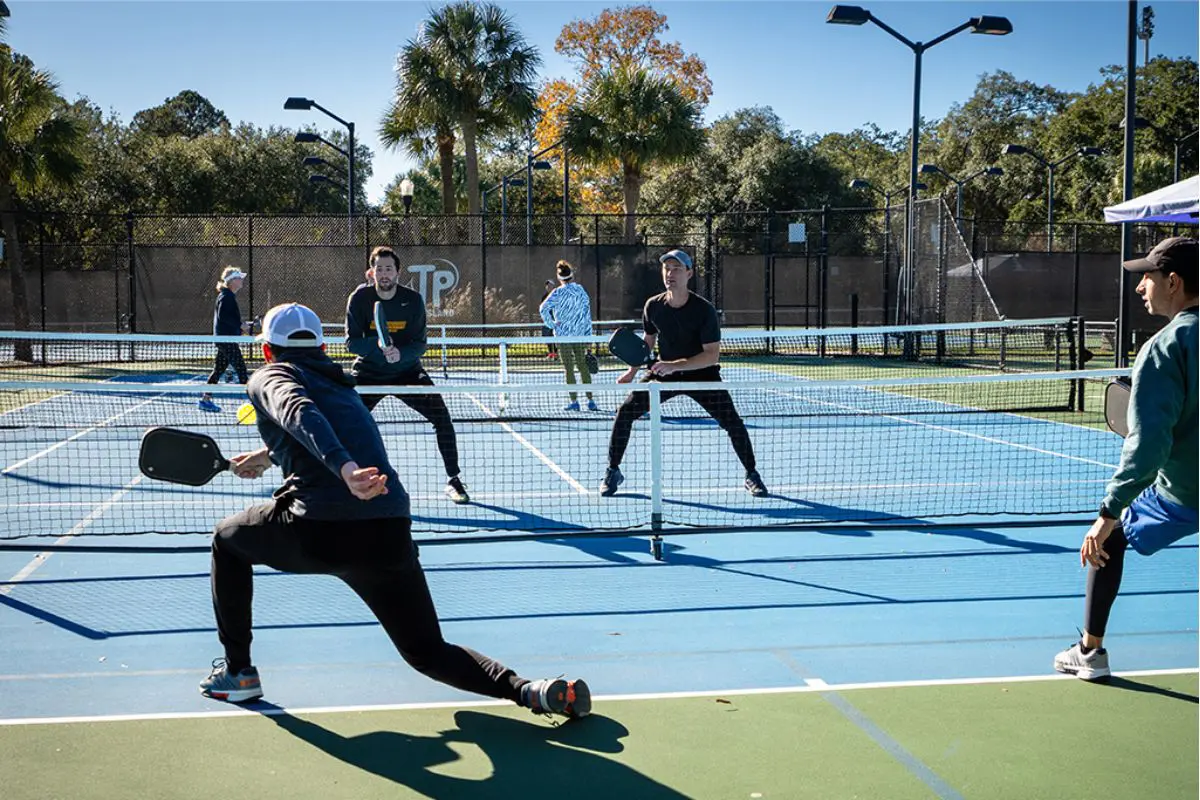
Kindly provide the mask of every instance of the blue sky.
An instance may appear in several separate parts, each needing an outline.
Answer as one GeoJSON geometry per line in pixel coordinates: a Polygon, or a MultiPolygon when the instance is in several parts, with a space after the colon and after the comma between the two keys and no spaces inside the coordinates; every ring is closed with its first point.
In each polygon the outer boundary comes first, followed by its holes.
{"type": "MultiPolygon", "coordinates": [[[[233,121],[294,126],[331,122],[315,112],[286,112],[281,106],[288,95],[308,95],[358,126],[359,139],[375,150],[375,173],[368,186],[368,197],[378,201],[387,182],[411,164],[404,155],[383,150],[374,133],[394,87],[395,54],[426,15],[430,3],[341,0],[138,1],[7,0],[11,10],[9,43],[55,75],[68,99],[83,95],[128,121],[133,114],[188,88],[204,94],[233,121]]],[[[786,2],[652,2],[669,19],[667,37],[705,60],[714,89],[705,117],[711,121],[738,108],[770,105],[790,129],[820,134],[872,124],[906,132],[911,119],[912,53],[875,26],[856,28],[823,23],[832,2],[786,2]]],[[[1006,69],[1022,79],[1077,92],[1098,81],[1101,66],[1125,63],[1127,3],[1116,0],[1081,2],[915,2],[871,0],[862,5],[911,40],[928,40],[980,13],[1008,16],[1015,32],[1007,37],[959,35],[929,50],[924,57],[922,113],[934,119],[969,97],[982,73],[1006,69]]],[[[501,2],[544,58],[544,77],[570,77],[573,70],[552,48],[561,28],[573,19],[590,18],[618,3],[501,2]]],[[[1198,3],[1157,0],[1152,55],[1197,57],[1198,3]]]]}

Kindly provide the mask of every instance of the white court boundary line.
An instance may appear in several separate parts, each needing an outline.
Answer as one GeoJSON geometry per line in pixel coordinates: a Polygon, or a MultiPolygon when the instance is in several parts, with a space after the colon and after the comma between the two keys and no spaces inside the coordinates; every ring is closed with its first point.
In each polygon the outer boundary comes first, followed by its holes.
{"type": "MultiPolygon", "coordinates": [[[[92,504],[92,510],[63,535],[56,539],[52,546],[60,546],[79,534],[114,505],[142,480],[142,476],[138,475],[99,504],[92,504]]],[[[27,458],[0,470],[0,475],[6,475],[146,405],[165,395],[159,394],[151,396],[147,399],[27,458]]],[[[24,581],[40,568],[55,553],[52,549],[37,554],[0,588],[0,596],[9,595],[16,585],[24,581]]],[[[60,394],[35,403],[58,398],[60,394]]]]}
{"type": "MultiPolygon", "coordinates": [[[[515,431],[509,423],[500,421],[499,426],[513,437],[519,443],[531,452],[551,470],[575,490],[577,494],[587,495],[591,493],[588,489],[522,435],[515,431]]],[[[466,397],[479,408],[494,419],[498,416],[488,408],[473,394],[465,393],[466,397]]]]}
{"type": "MultiPolygon", "coordinates": [[[[730,698],[750,696],[955,686],[964,686],[1080,680],[1072,675],[1053,673],[1022,676],[934,679],[830,684],[818,678],[807,679],[805,684],[794,686],[652,693],[600,695],[592,699],[599,702],[629,701],[634,702],[702,698],[730,698]]],[[[0,727],[89,723],[223,718],[233,717],[430,710],[443,709],[459,709],[514,706],[509,700],[472,700],[393,704],[270,709],[262,711],[238,708],[198,712],[170,712],[114,715],[0,719],[0,727]]],[[[1114,677],[1127,678],[1195,674],[1200,673],[1197,667],[1143,670],[1112,673],[1114,677]]]]}
{"type": "MultiPolygon", "coordinates": [[[[933,429],[955,435],[1032,452],[1110,469],[1115,469],[1117,465],[1026,445],[999,438],[986,436],[954,428],[928,423],[898,415],[878,413],[860,407],[796,395],[784,390],[768,390],[799,401],[867,414],[874,417],[892,420],[911,425],[933,429]]],[[[1004,412],[993,412],[1013,416],[1020,419],[1052,424],[1058,424],[1053,421],[1004,412]]],[[[971,409],[973,407],[939,401],[928,401],[923,398],[910,398],[923,402],[930,402],[955,408],[971,409]]],[[[910,397],[906,394],[897,396],[910,397]]],[[[883,392],[877,394],[889,394],[883,392]]]]}
{"type": "MultiPolygon", "coordinates": [[[[100,504],[88,504],[93,506],[93,510],[68,531],[56,540],[52,546],[60,546],[79,534],[98,518],[105,513],[142,480],[143,476],[138,475],[100,504]]],[[[53,549],[39,553],[19,571],[7,581],[7,585],[0,586],[0,596],[9,595],[17,585],[24,581],[45,563],[54,554],[53,549]]]]}

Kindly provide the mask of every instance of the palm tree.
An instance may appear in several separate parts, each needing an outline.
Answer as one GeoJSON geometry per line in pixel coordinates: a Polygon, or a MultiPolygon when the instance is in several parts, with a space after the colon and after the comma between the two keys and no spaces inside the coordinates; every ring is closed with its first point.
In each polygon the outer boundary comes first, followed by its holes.
{"type": "Polygon", "coordinates": [[[423,40],[415,39],[407,42],[397,60],[397,82],[395,96],[381,123],[380,136],[385,145],[394,149],[402,146],[411,155],[424,160],[436,152],[440,167],[443,214],[456,214],[454,182],[455,120],[452,93],[441,77],[431,50],[423,40]]]}
{"type": "MultiPolygon", "coordinates": [[[[57,85],[48,73],[37,69],[27,57],[13,53],[7,46],[0,46],[0,224],[7,242],[6,258],[11,287],[15,329],[28,330],[30,326],[30,311],[17,223],[16,205],[21,193],[43,184],[69,184],[84,168],[78,153],[83,141],[83,131],[78,121],[67,114],[67,105],[57,93],[57,85]]],[[[20,343],[17,359],[30,360],[33,355],[29,343],[20,343]]]]}
{"type": "Polygon", "coordinates": [[[428,54],[429,62],[414,64],[414,78],[422,83],[418,93],[456,122],[465,150],[468,205],[470,214],[480,213],[480,196],[477,141],[482,132],[494,132],[529,121],[535,113],[536,94],[533,85],[541,60],[535,47],[528,45],[508,14],[495,5],[463,1],[446,5],[433,11],[416,40],[428,54]]]}
{"type": "Polygon", "coordinates": [[[704,144],[699,106],[687,99],[672,80],[654,76],[643,69],[623,68],[600,73],[586,86],[581,98],[568,109],[564,134],[566,147],[579,162],[596,166],[606,166],[616,162],[621,168],[626,243],[635,243],[636,219],[642,184],[648,167],[656,163],[664,164],[683,160],[699,152],[704,144]]]}

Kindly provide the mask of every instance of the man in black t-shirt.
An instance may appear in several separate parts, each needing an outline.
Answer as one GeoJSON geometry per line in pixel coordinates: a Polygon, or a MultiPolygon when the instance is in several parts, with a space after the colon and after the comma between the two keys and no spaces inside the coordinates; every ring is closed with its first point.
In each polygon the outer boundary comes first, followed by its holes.
{"type": "MultiPolygon", "coordinates": [[[[420,360],[426,349],[427,328],[424,301],[420,293],[398,284],[398,257],[390,247],[380,246],[373,249],[369,259],[368,282],[356,288],[347,301],[345,328],[347,349],[357,356],[350,370],[360,386],[434,386],[433,381],[423,368],[420,360]],[[374,303],[382,301],[392,346],[381,350],[375,329],[374,303]]],[[[448,408],[439,394],[401,394],[395,396],[431,423],[448,478],[445,490],[448,497],[457,504],[469,503],[469,496],[460,478],[456,434],[448,408]]],[[[362,399],[371,411],[387,395],[363,393],[362,399]]]]}
{"type": "MultiPolygon", "coordinates": [[[[647,299],[643,314],[644,339],[652,352],[658,343],[659,359],[649,368],[653,379],[665,382],[720,381],[720,328],[715,308],[706,300],[687,289],[693,272],[691,257],[683,250],[673,250],[660,257],[665,292],[647,299]]],[[[727,433],[738,457],[746,471],[745,489],[756,497],[768,495],[768,491],[756,469],[755,457],[747,430],[727,390],[716,389],[696,391],[663,391],[661,397],[664,402],[680,394],[690,397],[709,413],[727,433]]],[[[609,443],[608,466],[599,490],[603,496],[613,496],[624,479],[619,467],[628,443],[634,421],[649,409],[649,398],[647,392],[632,392],[618,409],[609,443]]],[[[616,379],[621,383],[631,382],[638,370],[632,367],[616,379]]]]}

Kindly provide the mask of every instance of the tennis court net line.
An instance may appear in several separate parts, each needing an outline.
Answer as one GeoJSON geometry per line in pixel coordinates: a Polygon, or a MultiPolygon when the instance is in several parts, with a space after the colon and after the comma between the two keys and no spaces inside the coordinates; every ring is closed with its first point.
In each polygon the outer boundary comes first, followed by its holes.
{"type": "MultiPolygon", "coordinates": [[[[464,540],[485,533],[557,536],[592,531],[653,531],[814,526],[850,522],[896,521],[940,525],[1001,516],[1017,519],[1091,512],[1118,460],[1121,439],[1103,428],[1102,403],[1092,402],[1090,412],[1069,411],[1061,400],[1074,390],[1099,394],[1106,379],[1128,371],[1093,371],[858,381],[774,381],[766,383],[592,385],[593,412],[583,386],[544,385],[359,388],[389,394],[372,412],[401,481],[411,496],[414,531],[464,540]],[[409,405],[435,394],[443,398],[456,429],[458,458],[473,502],[454,506],[443,494],[447,475],[431,425],[409,405]],[[708,407],[731,403],[744,421],[757,468],[771,495],[753,498],[744,488],[745,470],[727,432],[690,396],[669,396],[684,389],[729,392],[708,407]],[[631,394],[647,401],[648,415],[634,421],[620,467],[625,480],[613,497],[600,496],[616,412],[631,394]],[[576,390],[580,409],[563,409],[576,390]]],[[[221,474],[204,487],[186,487],[138,478],[138,442],[147,429],[164,425],[211,435],[226,456],[262,447],[255,425],[238,424],[237,411],[247,400],[242,387],[187,384],[24,384],[0,383],[0,538],[208,532],[222,516],[267,500],[283,479],[276,468],[256,482],[221,474]],[[219,412],[201,412],[196,403],[203,391],[212,390],[219,412]]]]}
{"type": "MultiPolygon", "coordinates": [[[[722,368],[726,380],[756,382],[782,377],[822,380],[828,378],[868,379],[894,375],[909,377],[990,371],[1025,372],[1070,370],[1083,367],[1082,324],[1073,319],[1038,319],[944,325],[771,330],[733,329],[722,331],[722,368]]],[[[252,337],[122,334],[83,334],[1,331],[0,336],[0,381],[38,381],[113,380],[155,382],[208,376],[218,355],[238,354],[251,372],[263,363],[261,349],[252,337]]],[[[431,337],[422,364],[441,383],[561,383],[564,379],[562,348],[577,356],[588,351],[595,355],[598,378],[611,380],[626,368],[607,353],[607,334],[581,337],[431,337]]],[[[341,337],[328,337],[326,345],[331,358],[348,366],[355,358],[341,337]]],[[[225,370],[225,378],[237,379],[232,366],[225,370]]]]}

